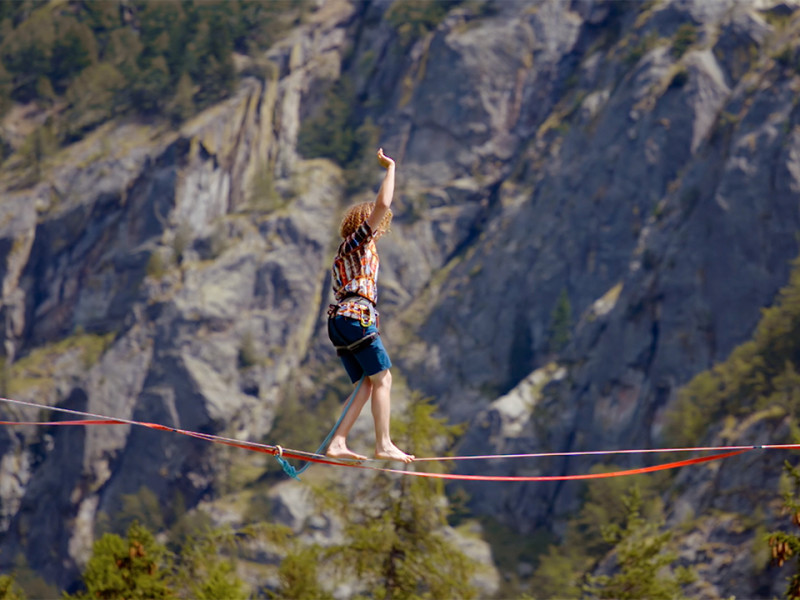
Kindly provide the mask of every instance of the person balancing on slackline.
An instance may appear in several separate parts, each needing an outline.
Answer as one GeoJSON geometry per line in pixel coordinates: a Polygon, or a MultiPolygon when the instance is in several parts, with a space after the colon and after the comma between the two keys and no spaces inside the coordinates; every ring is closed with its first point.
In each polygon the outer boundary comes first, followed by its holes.
{"type": "Polygon", "coordinates": [[[377,154],[378,161],[386,172],[375,201],[354,205],[346,212],[340,226],[340,234],[343,240],[333,261],[332,272],[332,285],[336,304],[329,305],[328,334],[351,380],[354,384],[363,378],[326,451],[327,457],[363,460],[367,457],[348,450],[346,438],[370,396],[375,429],[375,458],[410,463],[416,458],[398,449],[390,438],[391,361],[378,333],[377,290],[379,259],[375,241],[388,231],[392,216],[390,208],[394,194],[395,162],[384,154],[382,147],[377,154]]]}

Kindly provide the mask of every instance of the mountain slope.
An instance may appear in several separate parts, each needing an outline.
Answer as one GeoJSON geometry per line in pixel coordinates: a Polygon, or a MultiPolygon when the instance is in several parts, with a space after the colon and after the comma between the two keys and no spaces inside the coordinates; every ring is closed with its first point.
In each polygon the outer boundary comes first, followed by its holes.
{"type": "MultiPolygon", "coordinates": [[[[21,177],[14,154],[3,164],[0,230],[5,388],[9,397],[284,444],[273,424],[298,407],[315,417],[294,432],[312,445],[344,380],[323,330],[329,298],[327,274],[339,213],[346,204],[375,194],[374,144],[399,160],[394,233],[381,240],[383,332],[399,378],[435,399],[444,416],[470,424],[458,450],[465,453],[652,447],[663,443],[664,416],[682,386],[751,336],[761,313],[787,279],[798,250],[800,167],[798,16],[796,3],[688,2],[454,2],[435,14],[417,13],[400,3],[328,0],[286,31],[259,57],[273,65],[257,77],[243,76],[230,97],[178,126],[129,118],[110,121],[43,161],[37,182],[21,177]],[[567,335],[568,344],[555,343],[556,331],[567,335]]],[[[109,430],[0,429],[2,488],[0,564],[7,568],[20,553],[47,580],[66,587],[86,560],[99,516],[119,513],[124,498],[150,487],[166,507],[218,498],[237,469],[253,468],[249,457],[230,458],[192,441],[121,427],[109,430]]],[[[580,485],[469,486],[471,510],[530,533],[569,517],[581,503],[580,485]]],[[[592,467],[588,461],[567,460],[531,466],[487,464],[485,471],[578,473],[592,467]]]]}

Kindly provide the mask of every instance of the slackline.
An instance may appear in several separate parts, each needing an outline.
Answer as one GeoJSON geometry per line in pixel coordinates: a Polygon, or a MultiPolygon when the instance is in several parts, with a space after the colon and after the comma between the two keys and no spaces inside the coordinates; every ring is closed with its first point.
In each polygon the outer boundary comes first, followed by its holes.
{"type": "Polygon", "coordinates": [[[288,476],[299,479],[298,475],[313,463],[375,471],[418,477],[448,480],[502,482],[533,482],[590,480],[649,473],[720,460],[755,450],[800,450],[800,444],[778,444],[635,449],[554,452],[438,457],[421,457],[403,466],[434,461],[452,461],[620,455],[627,454],[679,453],[688,452],[714,452],[712,454],[643,467],[606,472],[565,475],[475,475],[456,473],[442,473],[379,467],[364,463],[385,462],[371,458],[366,461],[330,458],[322,454],[330,439],[350,405],[358,388],[350,396],[339,419],[318,451],[314,453],[286,448],[280,446],[242,440],[173,427],[157,423],[105,416],[93,413],[4,398],[0,398],[0,402],[68,414],[86,418],[76,420],[54,421],[0,421],[1,426],[101,426],[128,425],[184,435],[209,442],[270,455],[277,459],[288,476]],[[308,463],[299,470],[287,463],[287,459],[299,460],[308,463]]]}

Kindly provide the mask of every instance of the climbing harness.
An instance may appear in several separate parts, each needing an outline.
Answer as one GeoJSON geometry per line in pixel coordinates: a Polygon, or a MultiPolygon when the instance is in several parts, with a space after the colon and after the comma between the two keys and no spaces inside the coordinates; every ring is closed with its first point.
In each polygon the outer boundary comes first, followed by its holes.
{"type": "MultiPolygon", "coordinates": [[[[331,328],[336,329],[334,322],[335,317],[341,315],[351,318],[355,318],[361,325],[365,329],[374,324],[378,326],[379,320],[378,312],[372,302],[360,296],[351,295],[345,297],[337,304],[329,304],[328,315],[328,323],[329,333],[331,328]]],[[[370,344],[374,339],[380,335],[377,330],[366,334],[358,340],[346,345],[334,345],[338,356],[356,353],[370,344]]]]}
{"type": "Polygon", "coordinates": [[[371,343],[375,338],[379,336],[379,334],[376,330],[375,332],[370,332],[360,339],[346,346],[341,346],[335,345],[336,352],[339,357],[347,354],[356,353],[371,343]]]}
{"type": "Polygon", "coordinates": [[[329,305],[328,314],[329,319],[339,316],[345,316],[353,319],[359,321],[364,328],[374,325],[379,326],[379,314],[374,304],[368,299],[358,295],[352,294],[346,296],[336,304],[329,305]]]}

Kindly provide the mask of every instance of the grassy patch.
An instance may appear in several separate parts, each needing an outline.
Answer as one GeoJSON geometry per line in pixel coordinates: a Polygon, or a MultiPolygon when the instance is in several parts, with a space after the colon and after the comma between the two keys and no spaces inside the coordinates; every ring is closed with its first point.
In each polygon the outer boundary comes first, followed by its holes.
{"type": "Polygon", "coordinates": [[[97,363],[100,358],[110,346],[115,336],[114,332],[103,334],[93,334],[77,333],[58,342],[35,349],[29,354],[18,361],[8,366],[6,383],[7,393],[13,396],[31,388],[43,386],[47,388],[53,385],[53,378],[60,370],[60,364],[65,358],[79,361],[80,368],[88,370],[97,363]]]}

